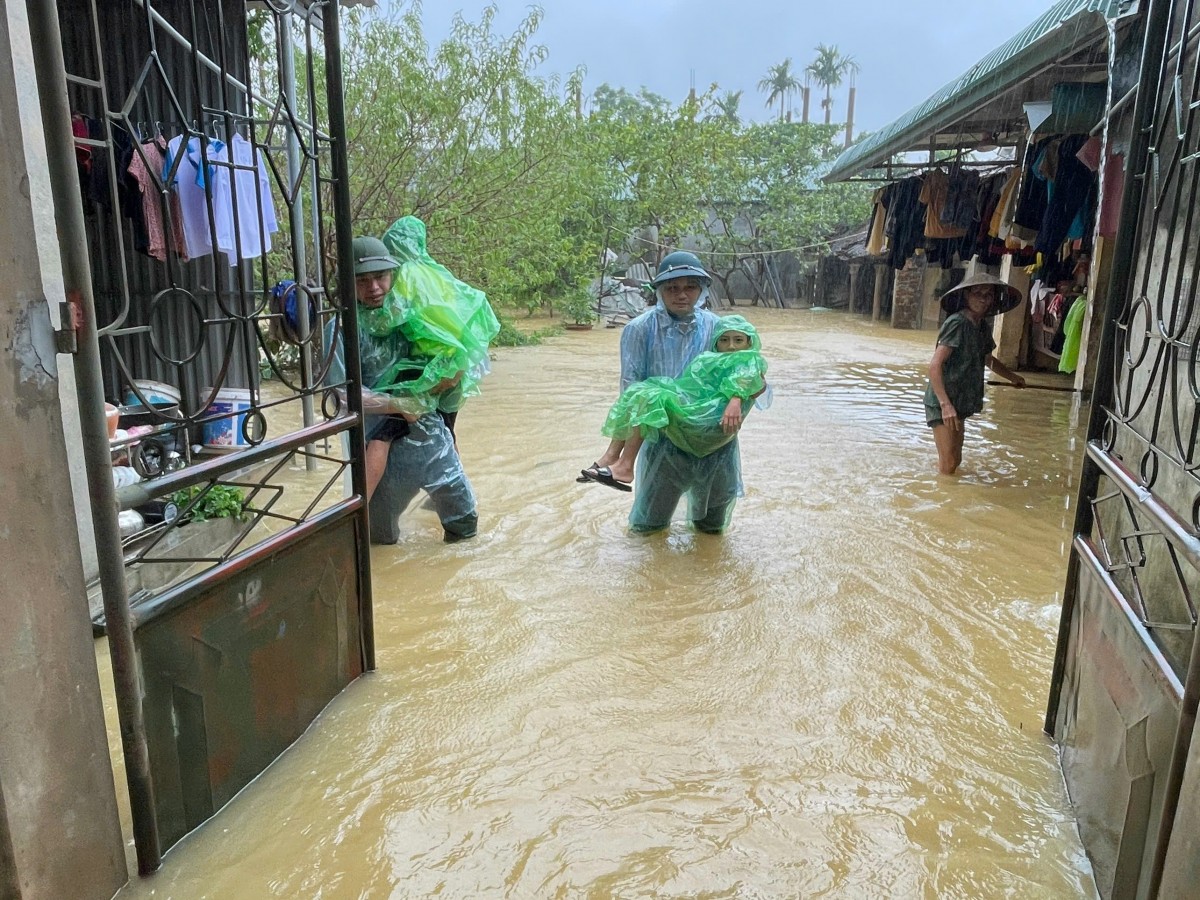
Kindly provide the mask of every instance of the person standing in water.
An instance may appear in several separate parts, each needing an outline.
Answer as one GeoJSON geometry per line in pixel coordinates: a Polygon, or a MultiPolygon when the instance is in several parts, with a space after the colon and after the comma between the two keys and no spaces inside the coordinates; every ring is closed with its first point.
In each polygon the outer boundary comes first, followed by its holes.
{"type": "Polygon", "coordinates": [[[736,436],[755,399],[765,391],[767,366],[756,329],[740,315],[722,316],[714,328],[712,351],[699,354],[677,379],[652,377],[629,386],[611,409],[601,433],[622,444],[620,455],[607,472],[586,473],[588,478],[619,490],[631,491],[635,462],[644,440],[669,440],[682,450],[701,458],[725,445],[736,436]]]}
{"type": "MultiPolygon", "coordinates": [[[[621,390],[652,377],[678,378],[690,362],[711,347],[719,317],[704,307],[712,280],[695,254],[676,250],[664,257],[651,284],[658,298],[655,306],[628,324],[621,335],[621,390]]],[[[688,517],[696,531],[719,535],[729,524],[736,499],[742,495],[739,443],[736,437],[703,458],[692,455],[668,440],[659,440],[642,448],[637,458],[633,508],[628,521],[634,533],[653,533],[667,528],[682,496],[688,495],[688,517]]],[[[579,475],[582,480],[595,480],[611,474],[611,465],[619,459],[623,443],[614,439],[603,456],[579,475]]]]}
{"type": "Polygon", "coordinates": [[[982,409],[984,396],[984,371],[987,367],[1020,389],[1026,385],[1024,379],[992,356],[996,345],[991,333],[991,316],[1014,309],[1021,301],[1020,291],[995,276],[981,273],[969,277],[942,296],[941,305],[948,315],[939,332],[936,348],[928,369],[929,379],[924,398],[927,424],[932,429],[938,455],[938,472],[944,475],[953,475],[961,465],[965,420],[982,409]]]}

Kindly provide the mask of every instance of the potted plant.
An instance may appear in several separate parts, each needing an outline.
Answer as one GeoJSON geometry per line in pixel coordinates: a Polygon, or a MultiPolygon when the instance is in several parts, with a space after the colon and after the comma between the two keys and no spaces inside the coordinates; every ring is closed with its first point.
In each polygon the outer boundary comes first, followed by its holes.
{"type": "Polygon", "coordinates": [[[571,330],[585,330],[590,329],[599,317],[596,311],[596,302],[585,292],[573,292],[562,298],[557,305],[564,317],[569,320],[564,327],[571,330]]]}
{"type": "Polygon", "coordinates": [[[182,517],[180,524],[191,522],[202,522],[212,519],[230,518],[240,521],[244,519],[244,499],[241,490],[230,485],[215,484],[210,486],[198,485],[175,492],[170,499],[182,517]]]}

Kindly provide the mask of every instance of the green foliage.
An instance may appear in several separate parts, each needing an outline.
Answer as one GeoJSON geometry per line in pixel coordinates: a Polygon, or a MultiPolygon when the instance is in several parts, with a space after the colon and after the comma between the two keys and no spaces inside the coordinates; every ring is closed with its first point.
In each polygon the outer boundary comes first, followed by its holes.
{"type": "Polygon", "coordinates": [[[486,8],[477,23],[456,15],[449,39],[432,48],[423,35],[419,3],[399,13],[362,16],[358,27],[346,32],[345,77],[355,228],[360,232],[379,234],[400,215],[413,213],[428,223],[430,252],[463,280],[484,290],[496,308],[536,310],[546,294],[589,277],[599,256],[604,231],[593,215],[595,195],[603,193],[604,175],[595,164],[593,152],[569,137],[578,128],[573,98],[582,74],[572,75],[565,88],[558,80],[533,75],[547,51],[532,42],[543,13],[535,7],[510,36],[494,31],[495,7],[486,8]]]}
{"type": "Polygon", "coordinates": [[[171,500],[176,506],[187,521],[198,522],[219,518],[234,518],[239,520],[243,519],[244,499],[240,489],[228,485],[214,484],[210,485],[197,485],[177,491],[171,496],[171,500]],[[195,505],[188,509],[188,505],[194,501],[195,505]]]}
{"type": "MultiPolygon", "coordinates": [[[[535,6],[509,35],[495,30],[496,7],[487,7],[476,22],[456,16],[449,38],[435,46],[426,41],[418,0],[347,11],[343,55],[353,218],[356,233],[379,234],[403,214],[419,215],[428,225],[430,252],[461,279],[485,291],[498,313],[554,308],[565,311],[600,273],[603,249],[623,250],[653,267],[666,248],[687,244],[703,252],[720,281],[742,271],[762,292],[764,255],[804,246],[815,256],[829,233],[867,218],[870,192],[860,185],[823,186],[818,176],[841,149],[834,128],[803,124],[742,125],[739,110],[741,92],[722,92],[716,84],[678,104],[650,91],[601,84],[584,103],[582,69],[561,79],[535,75],[548,54],[535,40],[543,13],[535,6]]],[[[790,59],[772,67],[760,86],[785,119],[788,99],[800,84],[790,59]]],[[[264,21],[252,35],[259,58],[251,69],[268,96],[274,65],[275,27],[264,21]]]]}
{"type": "Polygon", "coordinates": [[[507,319],[502,316],[500,318],[501,329],[497,336],[492,342],[492,346],[505,347],[530,346],[540,344],[545,337],[556,336],[563,333],[562,328],[557,326],[537,330],[530,332],[524,332],[518,329],[507,319]]]}
{"type": "Polygon", "coordinates": [[[760,80],[758,87],[760,91],[767,94],[766,105],[769,109],[778,99],[780,106],[779,122],[783,122],[785,118],[788,99],[792,93],[800,88],[801,84],[791,67],[792,63],[791,58],[787,58],[782,63],[770,66],[766,76],[760,80]]]}
{"type": "Polygon", "coordinates": [[[819,85],[825,88],[826,95],[821,104],[825,112],[825,125],[830,123],[833,103],[832,89],[841,85],[845,77],[855,75],[860,69],[859,64],[850,56],[841,53],[837,47],[820,44],[816,47],[817,57],[805,69],[819,85]]]}
{"type": "Polygon", "coordinates": [[[556,300],[555,306],[565,318],[570,319],[572,323],[581,325],[594,323],[599,317],[596,310],[597,301],[584,291],[573,291],[556,300]]]}
{"type": "Polygon", "coordinates": [[[741,127],[740,107],[743,91],[725,91],[723,95],[712,99],[706,119],[710,120],[714,119],[723,120],[735,128],[741,127]]]}

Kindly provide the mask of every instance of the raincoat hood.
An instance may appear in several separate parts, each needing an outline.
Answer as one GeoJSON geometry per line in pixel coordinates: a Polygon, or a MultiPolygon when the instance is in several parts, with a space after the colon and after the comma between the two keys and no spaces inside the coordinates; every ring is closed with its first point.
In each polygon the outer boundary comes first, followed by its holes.
{"type": "Polygon", "coordinates": [[[734,314],[720,317],[714,328],[712,336],[711,349],[715,350],[717,342],[721,335],[728,332],[736,332],[744,334],[750,339],[750,350],[761,351],[761,340],[755,327],[742,316],[734,314]]]}
{"type": "Polygon", "coordinates": [[[403,217],[392,224],[385,233],[383,241],[394,257],[401,263],[416,261],[434,262],[427,251],[427,230],[424,222],[412,215],[403,217]]]}

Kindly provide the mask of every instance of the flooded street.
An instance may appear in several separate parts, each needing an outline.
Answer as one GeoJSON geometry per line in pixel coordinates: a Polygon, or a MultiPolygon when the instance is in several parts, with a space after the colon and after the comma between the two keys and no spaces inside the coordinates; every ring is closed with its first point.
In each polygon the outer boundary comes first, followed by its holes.
{"type": "Polygon", "coordinates": [[[1052,746],[1041,733],[1082,441],[1073,394],[990,387],[985,413],[969,421],[961,478],[939,478],[920,399],[934,332],[899,332],[840,312],[748,311],[763,337],[775,404],[750,415],[741,436],[746,494],[725,537],[694,535],[679,521],[664,535],[638,538],[625,532],[630,496],[573,479],[603,449],[599,428],[616,391],[619,331],[602,329],[556,337],[538,347],[496,350],[493,374],[459,418],[459,442],[479,499],[480,537],[447,547],[433,512],[415,508],[403,518],[401,544],[373,549],[378,670],[350,686],[291,750],[216,817],[167,855],[162,872],[124,888],[119,900],[143,898],[676,897],[1091,897],[1094,891],[1052,746]]]}

